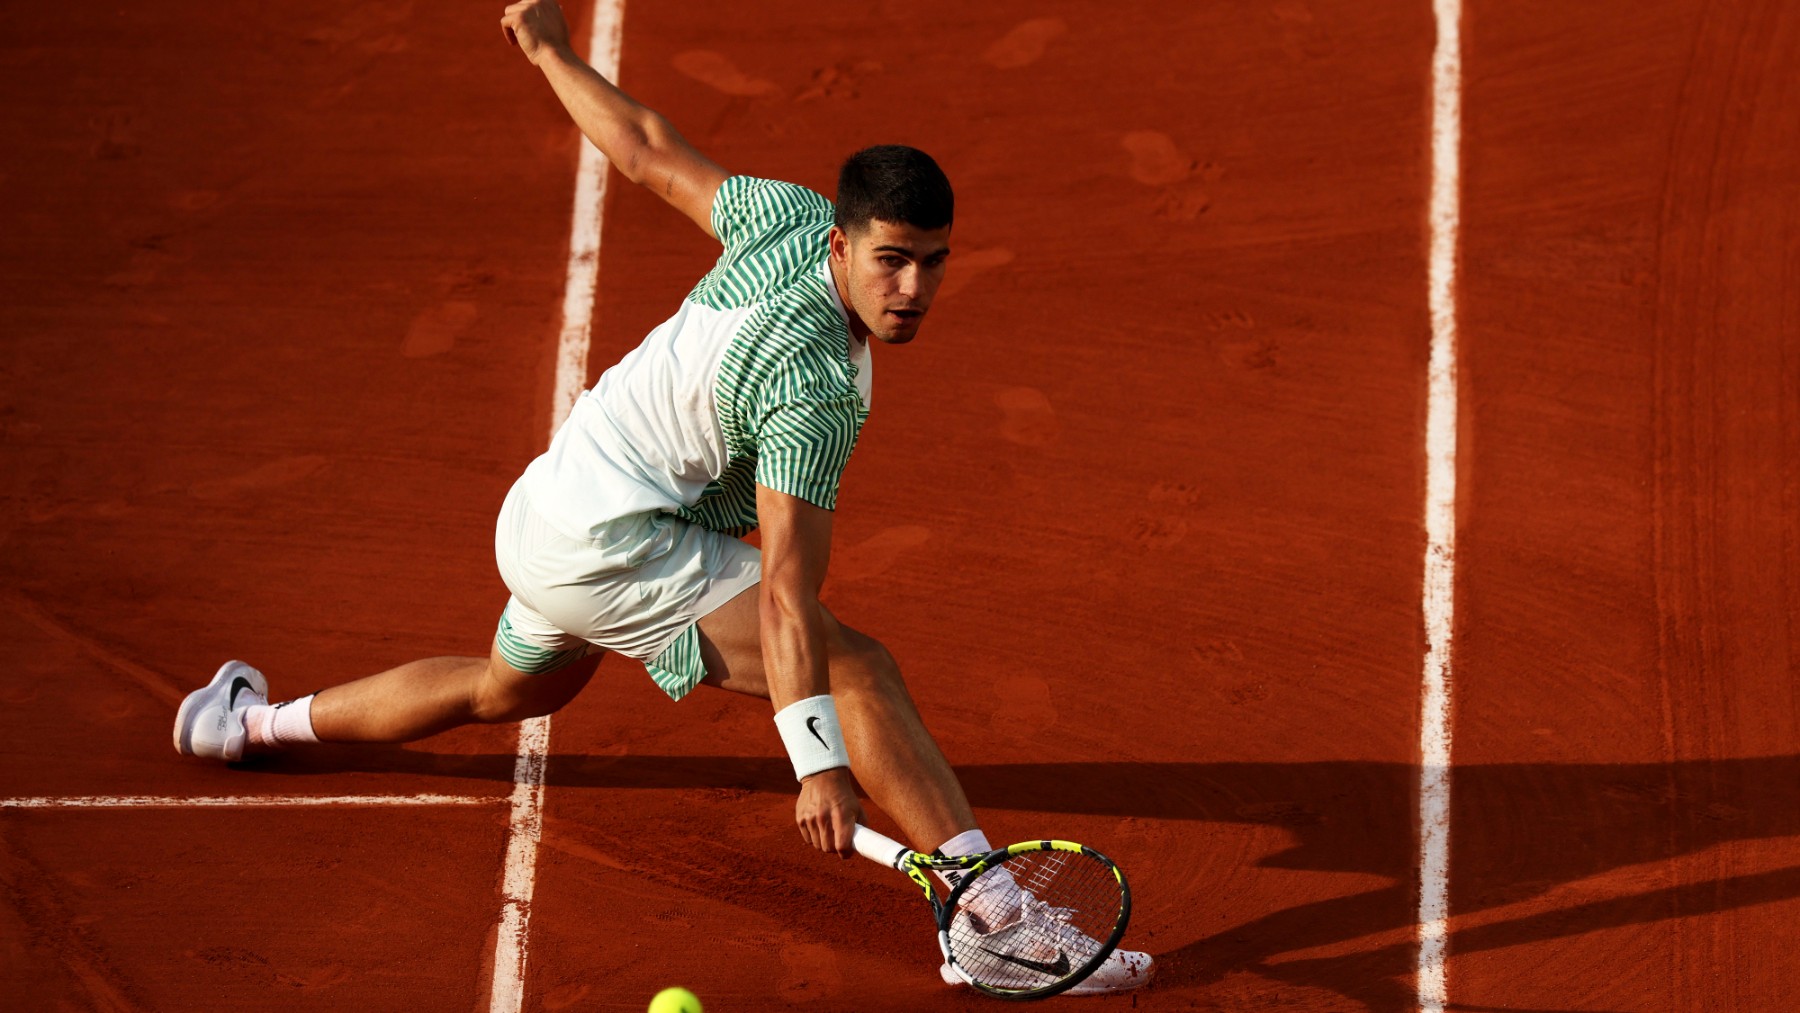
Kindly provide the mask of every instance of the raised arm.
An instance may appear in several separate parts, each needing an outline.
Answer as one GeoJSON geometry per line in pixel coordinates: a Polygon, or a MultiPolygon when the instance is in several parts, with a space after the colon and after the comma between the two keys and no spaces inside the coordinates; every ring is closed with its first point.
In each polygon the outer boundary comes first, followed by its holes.
{"type": "Polygon", "coordinates": [[[663,116],[640,104],[605,79],[571,49],[567,24],[555,0],[522,0],[507,7],[501,23],[506,36],[543,73],[579,128],[627,178],[654,191],[711,236],[716,236],[711,223],[711,207],[719,186],[729,174],[690,145],[663,116]]]}

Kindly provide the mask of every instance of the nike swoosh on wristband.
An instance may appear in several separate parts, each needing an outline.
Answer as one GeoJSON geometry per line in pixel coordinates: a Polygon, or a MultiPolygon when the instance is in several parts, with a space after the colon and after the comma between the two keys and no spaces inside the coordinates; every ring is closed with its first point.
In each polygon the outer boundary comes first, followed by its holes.
{"type": "Polygon", "coordinates": [[[820,720],[819,716],[815,715],[807,718],[805,723],[808,729],[827,751],[831,748],[828,743],[824,740],[817,728],[816,723],[820,720]]]}
{"type": "Polygon", "coordinates": [[[235,677],[231,686],[228,704],[228,710],[235,709],[236,698],[241,691],[247,689],[253,689],[252,685],[245,677],[235,677]]]}
{"type": "Polygon", "coordinates": [[[1014,964],[1033,970],[1060,978],[1068,975],[1071,967],[1067,954],[1059,951],[1055,962],[1048,963],[1035,961],[980,947],[984,952],[1014,964]]]}

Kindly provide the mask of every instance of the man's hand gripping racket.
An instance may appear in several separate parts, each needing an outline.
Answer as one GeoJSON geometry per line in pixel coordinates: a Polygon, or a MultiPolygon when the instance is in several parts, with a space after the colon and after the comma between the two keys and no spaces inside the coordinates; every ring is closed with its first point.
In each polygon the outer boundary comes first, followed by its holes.
{"type": "Polygon", "coordinates": [[[1130,892],[1122,871],[1106,857],[1080,844],[1053,840],[1027,841],[981,855],[948,858],[916,852],[860,824],[855,828],[853,846],[862,856],[905,873],[924,893],[936,917],[940,947],[947,965],[968,984],[997,998],[1021,1000],[1049,997],[1074,987],[1103,964],[1121,941],[1130,915],[1130,892]],[[931,873],[942,873],[956,885],[940,900],[931,873]]]}

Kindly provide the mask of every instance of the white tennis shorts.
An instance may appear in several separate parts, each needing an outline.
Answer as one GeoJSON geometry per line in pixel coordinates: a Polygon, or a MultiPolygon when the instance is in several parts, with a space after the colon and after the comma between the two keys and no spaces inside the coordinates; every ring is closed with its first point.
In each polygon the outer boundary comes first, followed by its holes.
{"type": "Polygon", "coordinates": [[[495,643],[508,664],[528,674],[552,671],[590,652],[592,645],[642,661],[657,684],[677,701],[704,678],[696,622],[760,581],[760,552],[740,539],[709,530],[669,513],[653,512],[625,516],[605,526],[596,538],[576,539],[553,528],[533,510],[520,482],[514,484],[503,505],[496,526],[496,559],[500,573],[512,596],[501,616],[495,643]]]}

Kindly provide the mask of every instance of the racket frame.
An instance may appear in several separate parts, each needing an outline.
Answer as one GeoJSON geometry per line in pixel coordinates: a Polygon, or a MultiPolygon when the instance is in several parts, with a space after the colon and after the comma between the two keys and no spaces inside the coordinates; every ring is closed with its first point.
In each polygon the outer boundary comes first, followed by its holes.
{"type": "Polygon", "coordinates": [[[852,839],[856,850],[866,858],[904,873],[923,892],[937,922],[939,947],[947,965],[964,981],[985,994],[1007,1000],[1027,1000],[1051,997],[1073,987],[1089,976],[1113,953],[1124,935],[1131,913],[1131,893],[1123,871],[1102,853],[1078,843],[1047,838],[1021,842],[978,855],[962,856],[941,856],[919,853],[859,824],[852,839]],[[1099,861],[1112,873],[1120,889],[1120,910],[1110,935],[1088,961],[1067,976],[1045,986],[1027,989],[1007,989],[976,981],[958,961],[950,946],[949,928],[961,896],[979,875],[1016,857],[1042,851],[1059,851],[1081,853],[1099,861]],[[930,873],[949,871],[965,873],[948,895],[940,899],[930,873]]]}

